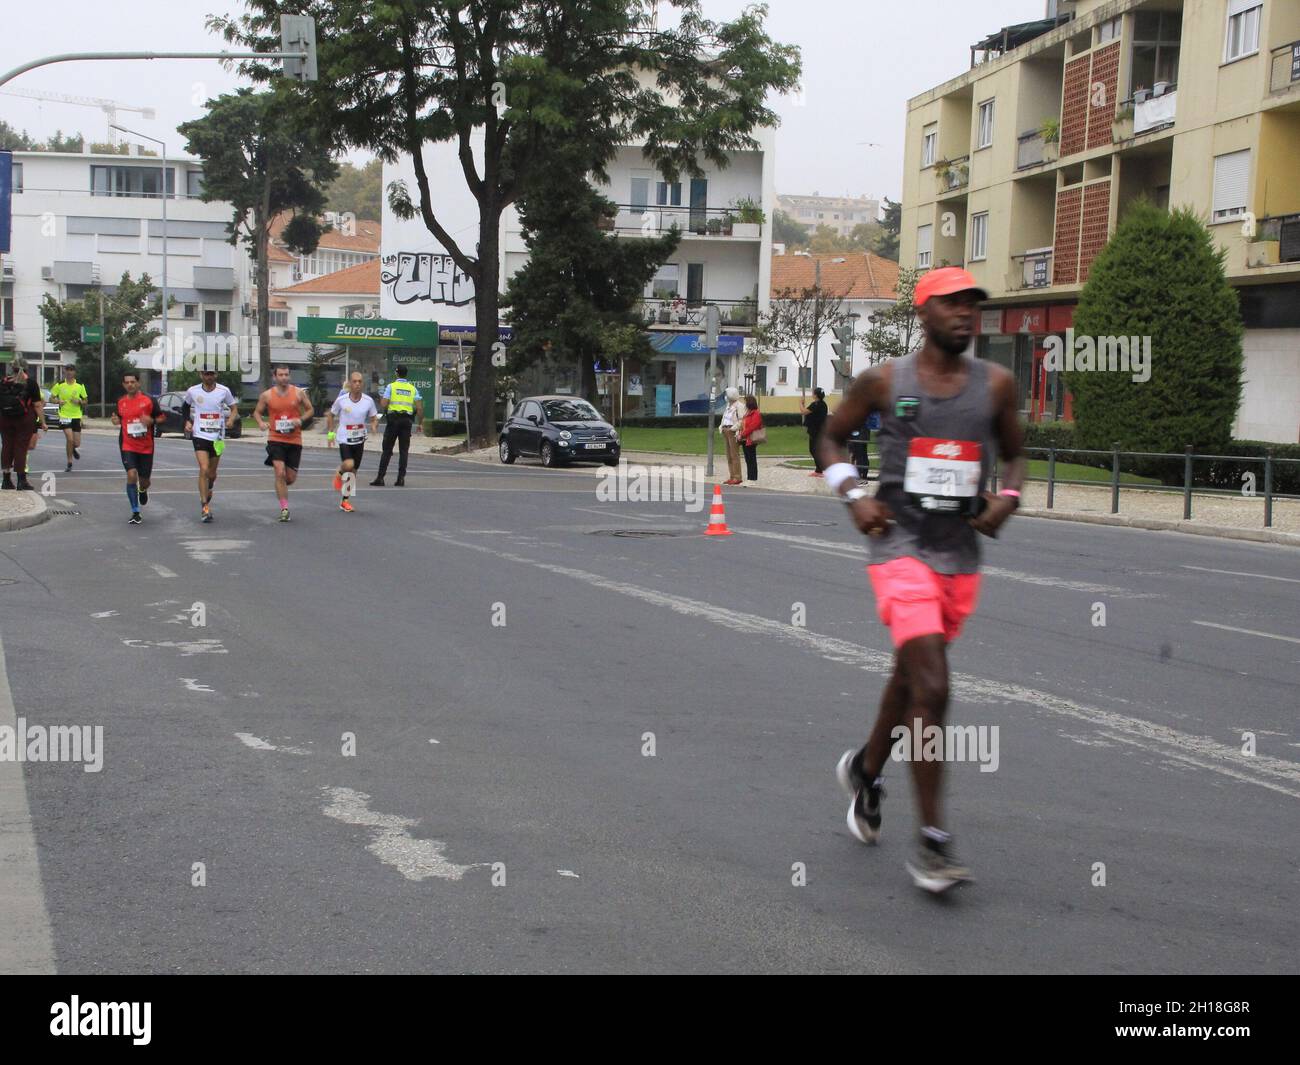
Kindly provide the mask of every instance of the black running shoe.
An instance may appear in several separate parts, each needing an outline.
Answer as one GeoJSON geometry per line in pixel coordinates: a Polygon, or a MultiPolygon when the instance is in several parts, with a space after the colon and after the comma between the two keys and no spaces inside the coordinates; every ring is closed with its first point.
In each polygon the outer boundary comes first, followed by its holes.
{"type": "Polygon", "coordinates": [[[847,823],[852,835],[865,844],[873,844],[879,839],[881,822],[881,802],[887,793],[879,779],[873,783],[868,781],[861,767],[860,750],[847,750],[842,756],[837,766],[836,774],[841,785],[852,800],[847,815],[847,823]]]}
{"type": "Polygon", "coordinates": [[[148,505],[148,491],[145,489],[140,489],[138,494],[139,498],[139,502],[142,507],[148,505]]]}
{"type": "Polygon", "coordinates": [[[127,524],[137,525],[142,524],[142,518],[139,512],[133,512],[127,524]]]}
{"type": "Polygon", "coordinates": [[[916,886],[933,894],[940,894],[959,884],[971,881],[970,871],[956,860],[952,852],[951,840],[942,843],[923,835],[915,857],[905,864],[916,886]]]}
{"type": "Polygon", "coordinates": [[[384,478],[380,476],[369,482],[370,486],[376,486],[381,487],[385,485],[384,478]]]}
{"type": "Polygon", "coordinates": [[[399,476],[394,483],[395,486],[400,487],[405,485],[405,480],[404,476],[399,476]]]}
{"type": "Polygon", "coordinates": [[[71,472],[73,468],[73,464],[70,462],[68,462],[65,467],[65,472],[71,472]]]}
{"type": "Polygon", "coordinates": [[[81,459],[80,452],[79,454],[79,449],[74,447],[73,451],[74,459],[78,461],[81,459]]]}

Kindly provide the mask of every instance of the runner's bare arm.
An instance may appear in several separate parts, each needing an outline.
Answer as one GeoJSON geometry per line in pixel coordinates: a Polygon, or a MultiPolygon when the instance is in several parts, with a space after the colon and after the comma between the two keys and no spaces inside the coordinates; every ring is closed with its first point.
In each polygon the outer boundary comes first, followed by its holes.
{"type": "Polygon", "coordinates": [[[259,396],[257,404],[254,410],[254,418],[260,428],[265,432],[268,428],[268,423],[265,416],[267,404],[267,392],[263,392],[259,396]]]}
{"type": "Polygon", "coordinates": [[[327,435],[335,431],[335,416],[333,406],[326,413],[326,429],[327,435]]]}
{"type": "Polygon", "coordinates": [[[306,391],[299,389],[300,422],[304,422],[313,416],[314,412],[314,408],[306,391]]]}

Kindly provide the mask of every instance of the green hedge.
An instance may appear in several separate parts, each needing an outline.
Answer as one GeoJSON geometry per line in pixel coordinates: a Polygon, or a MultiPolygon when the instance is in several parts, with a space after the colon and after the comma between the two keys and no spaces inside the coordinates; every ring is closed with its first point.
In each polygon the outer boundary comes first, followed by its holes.
{"type": "MultiPolygon", "coordinates": [[[[1262,495],[1264,490],[1264,466],[1262,462],[1216,461],[1210,462],[1202,461],[1195,463],[1197,483],[1204,479],[1211,487],[1224,488],[1240,491],[1243,484],[1242,473],[1254,472],[1256,495],[1262,495]]],[[[1234,441],[1217,453],[1225,455],[1262,457],[1267,449],[1271,449],[1275,459],[1300,459],[1300,444],[1286,444],[1255,441],[1234,441]]],[[[1274,493],[1300,496],[1300,463],[1274,463],[1272,480],[1274,493]]]]}
{"type": "MultiPolygon", "coordinates": [[[[708,414],[665,417],[649,417],[627,418],[622,424],[629,428],[659,429],[664,428],[708,428],[708,414]]],[[[795,413],[782,413],[763,413],[763,424],[768,427],[791,426],[803,426],[802,415],[795,413]]],[[[714,426],[718,425],[721,415],[715,416],[714,426]]]]}
{"type": "Polygon", "coordinates": [[[464,436],[467,430],[465,422],[435,419],[425,419],[425,425],[426,435],[437,437],[464,436]]]}

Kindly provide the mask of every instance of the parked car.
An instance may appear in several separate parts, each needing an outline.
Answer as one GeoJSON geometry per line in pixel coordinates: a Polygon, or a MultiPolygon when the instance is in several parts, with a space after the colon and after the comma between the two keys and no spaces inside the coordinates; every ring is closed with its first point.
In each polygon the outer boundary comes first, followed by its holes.
{"type": "Polygon", "coordinates": [[[499,452],[502,463],[511,464],[521,455],[537,455],[545,467],[552,468],[574,461],[591,461],[613,466],[618,465],[621,448],[617,432],[586,400],[573,396],[554,395],[523,398],[502,428],[499,440],[499,452]]]}
{"type": "Polygon", "coordinates": [[[59,405],[52,400],[50,389],[41,388],[43,403],[43,411],[45,424],[51,429],[60,428],[62,424],[59,414],[59,405]]]}
{"type": "MultiPolygon", "coordinates": [[[[183,416],[184,392],[168,392],[157,397],[162,416],[159,421],[154,424],[154,437],[160,437],[166,433],[185,434],[185,425],[183,416]]],[[[237,421],[233,428],[227,429],[226,436],[229,440],[242,437],[242,421],[237,421]]]]}

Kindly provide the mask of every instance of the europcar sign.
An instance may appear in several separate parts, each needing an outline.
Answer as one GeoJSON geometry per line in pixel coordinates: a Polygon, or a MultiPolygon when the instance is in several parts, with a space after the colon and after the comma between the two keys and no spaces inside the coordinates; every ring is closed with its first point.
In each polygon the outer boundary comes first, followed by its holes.
{"type": "Polygon", "coordinates": [[[439,328],[436,322],[374,319],[350,319],[307,317],[298,317],[296,337],[301,342],[316,343],[345,344],[359,346],[381,346],[436,349],[439,341],[439,328]]]}

